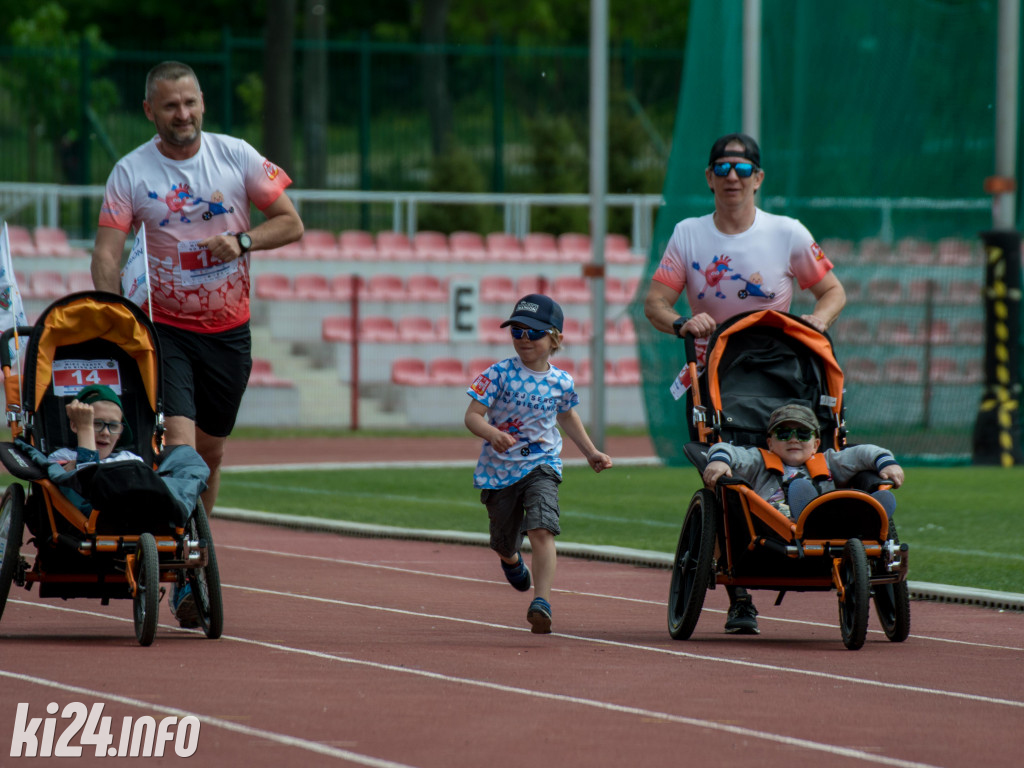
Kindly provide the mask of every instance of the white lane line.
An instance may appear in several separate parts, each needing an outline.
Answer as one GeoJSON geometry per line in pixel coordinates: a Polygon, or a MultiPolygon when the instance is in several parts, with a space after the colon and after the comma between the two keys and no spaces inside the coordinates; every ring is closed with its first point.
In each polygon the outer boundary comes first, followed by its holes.
{"type": "MultiPolygon", "coordinates": [[[[505,585],[504,581],[492,580],[419,570],[368,562],[299,553],[294,553],[226,544],[217,544],[217,549],[293,558],[391,571],[417,576],[424,576],[483,584],[505,585]]],[[[1007,646],[923,635],[911,634],[912,639],[973,647],[988,648],[1018,652],[1024,652],[1024,647],[1007,646]]],[[[595,598],[661,606],[665,606],[667,602],[598,593],[591,593],[574,590],[554,588],[553,592],[595,598]]],[[[836,624],[806,620],[761,616],[760,620],[825,628],[834,628],[836,624]]],[[[725,611],[704,607],[703,612],[724,614],[725,611]]],[[[881,630],[869,629],[871,634],[883,634],[881,630]]]]}
{"type": "MultiPolygon", "coordinates": [[[[0,677],[58,690],[68,694],[128,705],[138,709],[159,712],[167,715],[180,717],[195,716],[201,723],[200,727],[209,725],[249,737],[264,739],[285,746],[298,748],[315,754],[330,757],[373,768],[414,768],[406,764],[385,760],[288,735],[251,727],[194,711],[165,706],[143,700],[74,685],[35,676],[0,669],[0,677]]],[[[85,613],[111,619],[116,617],[64,608],[77,613],[85,613]]]]}
{"type": "MultiPolygon", "coordinates": [[[[910,692],[1024,709],[1024,700],[1013,700],[898,683],[886,680],[874,680],[719,656],[686,652],[672,649],[577,635],[558,633],[558,637],[583,642],[695,660],[745,667],[779,673],[787,673],[858,685],[910,692]]],[[[389,613],[434,621],[448,621],[508,631],[529,632],[527,628],[482,621],[354,602],[333,598],[327,598],[240,585],[222,584],[224,588],[244,591],[253,593],[389,613]]]]}
{"type": "MultiPolygon", "coordinates": [[[[422,669],[393,665],[318,651],[234,636],[225,635],[220,639],[275,651],[359,666],[451,684],[468,686],[594,709],[692,727],[842,757],[898,768],[940,768],[931,764],[885,756],[850,748],[707,720],[598,700],[443,674],[422,669]]],[[[177,715],[179,710],[121,696],[0,670],[1,675],[85,695],[89,695],[177,715]]],[[[351,760],[361,765],[408,768],[399,764],[378,760],[306,740],[273,734],[275,741],[351,760]]],[[[215,718],[206,719],[198,713],[183,713],[197,716],[202,723],[210,722],[220,727],[264,738],[269,733],[215,718]]],[[[129,620],[94,612],[55,606],[51,609],[122,621],[129,620]]],[[[52,608],[39,603],[27,603],[32,606],[52,608]]],[[[520,629],[488,624],[503,629],[520,629]]]]}

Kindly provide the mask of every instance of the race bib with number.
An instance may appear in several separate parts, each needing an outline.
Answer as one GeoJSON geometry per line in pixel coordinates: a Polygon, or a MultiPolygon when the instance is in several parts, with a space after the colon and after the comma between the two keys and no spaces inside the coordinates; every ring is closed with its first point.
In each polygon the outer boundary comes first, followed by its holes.
{"type": "Polygon", "coordinates": [[[178,255],[182,286],[193,286],[223,280],[238,271],[238,259],[223,263],[212,256],[207,248],[200,247],[198,240],[178,242],[178,255]]]}
{"type": "Polygon", "coordinates": [[[122,393],[118,363],[114,360],[93,360],[65,359],[54,361],[52,370],[54,394],[58,396],[74,396],[84,387],[96,384],[109,386],[119,397],[122,393]]]}

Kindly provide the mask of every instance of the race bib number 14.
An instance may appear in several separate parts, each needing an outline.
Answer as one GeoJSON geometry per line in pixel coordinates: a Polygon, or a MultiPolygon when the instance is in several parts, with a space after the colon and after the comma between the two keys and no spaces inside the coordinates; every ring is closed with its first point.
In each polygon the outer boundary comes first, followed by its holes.
{"type": "Polygon", "coordinates": [[[54,395],[61,397],[76,395],[83,387],[95,384],[108,385],[118,396],[122,394],[118,363],[114,360],[90,360],[66,359],[54,361],[52,370],[54,395]]]}

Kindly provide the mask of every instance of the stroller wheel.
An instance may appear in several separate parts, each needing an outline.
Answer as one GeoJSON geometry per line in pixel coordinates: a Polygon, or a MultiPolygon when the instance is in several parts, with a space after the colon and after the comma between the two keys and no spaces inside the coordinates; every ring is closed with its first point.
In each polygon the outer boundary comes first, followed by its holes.
{"type": "Polygon", "coordinates": [[[844,645],[850,650],[858,650],[863,646],[866,636],[868,616],[868,605],[870,597],[870,584],[867,559],[863,543],[860,539],[852,538],[847,541],[844,547],[840,570],[842,580],[843,596],[839,603],[840,628],[844,645]]]}
{"type": "Polygon", "coordinates": [[[197,504],[188,524],[188,533],[190,537],[200,540],[206,548],[206,566],[187,570],[187,578],[195,598],[201,626],[207,638],[216,639],[221,636],[223,629],[223,606],[219,573],[213,540],[207,516],[200,500],[197,504]]]}
{"type": "Polygon", "coordinates": [[[703,488],[693,496],[682,528],[673,563],[668,608],[668,620],[669,632],[673,639],[684,640],[691,636],[700,614],[712,574],[714,551],[717,502],[712,492],[703,488]]]}
{"type": "Polygon", "coordinates": [[[16,575],[23,536],[25,495],[23,487],[15,482],[7,488],[0,503],[0,617],[2,617],[11,585],[16,575]]]}
{"type": "Polygon", "coordinates": [[[154,640],[158,621],[159,581],[159,562],[156,541],[151,533],[142,533],[139,538],[136,554],[137,571],[135,575],[136,589],[133,602],[135,631],[138,642],[143,646],[150,646],[154,640]]]}

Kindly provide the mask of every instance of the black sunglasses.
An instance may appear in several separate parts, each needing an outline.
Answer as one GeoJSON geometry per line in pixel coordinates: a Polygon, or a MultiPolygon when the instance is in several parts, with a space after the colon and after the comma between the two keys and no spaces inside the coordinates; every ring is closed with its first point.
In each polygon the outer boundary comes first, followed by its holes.
{"type": "Polygon", "coordinates": [[[817,436],[817,431],[803,428],[786,428],[778,427],[772,433],[776,440],[784,441],[788,441],[795,435],[798,440],[802,442],[807,442],[817,436]]]}
{"type": "Polygon", "coordinates": [[[738,177],[742,178],[746,178],[750,177],[756,168],[755,164],[748,162],[733,163],[731,162],[722,162],[713,164],[712,168],[714,175],[721,177],[726,177],[731,170],[735,170],[738,177]]]}

